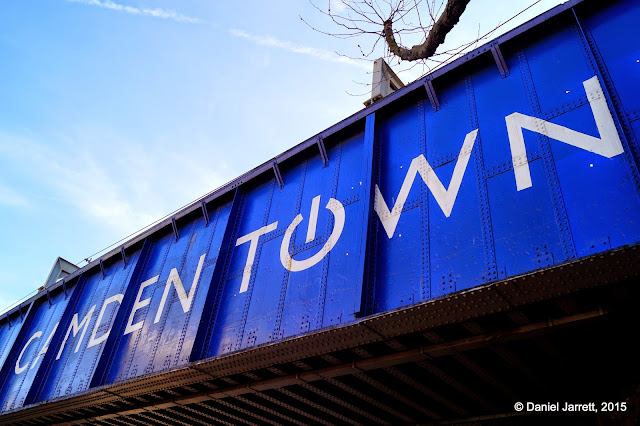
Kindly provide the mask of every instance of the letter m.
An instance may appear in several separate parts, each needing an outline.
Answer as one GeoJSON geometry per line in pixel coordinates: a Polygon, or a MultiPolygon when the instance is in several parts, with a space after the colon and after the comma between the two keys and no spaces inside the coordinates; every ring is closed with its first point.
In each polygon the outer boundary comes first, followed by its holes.
{"type": "Polygon", "coordinates": [[[88,325],[90,321],[96,306],[94,305],[85,316],[79,324],[78,321],[78,313],[75,313],[73,317],[64,339],[57,355],[56,360],[60,359],[63,350],[71,332],[73,332],[73,337],[76,337],[82,328],[82,332],[76,346],[74,353],[77,353],[79,349],[81,343],[87,330],[88,325]]]}

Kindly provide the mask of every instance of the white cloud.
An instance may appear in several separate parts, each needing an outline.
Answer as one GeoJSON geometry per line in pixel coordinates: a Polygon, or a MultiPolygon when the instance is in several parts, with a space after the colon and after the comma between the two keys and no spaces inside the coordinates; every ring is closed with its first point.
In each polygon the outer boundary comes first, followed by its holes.
{"type": "Polygon", "coordinates": [[[32,206],[29,199],[12,188],[0,182],[0,205],[3,205],[11,207],[18,207],[23,208],[32,206]]]}
{"type": "Polygon", "coordinates": [[[283,41],[271,36],[263,36],[251,34],[243,30],[235,29],[230,29],[231,36],[248,40],[253,42],[258,45],[277,48],[294,53],[306,55],[325,61],[345,64],[359,67],[368,70],[372,69],[369,62],[355,60],[349,57],[341,56],[334,52],[323,49],[305,46],[300,46],[288,41],[283,41]]]}
{"type": "Polygon", "coordinates": [[[184,23],[202,23],[203,21],[197,18],[190,17],[176,12],[175,10],[171,10],[158,8],[142,8],[116,3],[110,0],[67,0],[68,2],[79,3],[95,6],[116,11],[127,13],[132,15],[147,16],[163,19],[166,19],[184,23]]]}
{"type": "Polygon", "coordinates": [[[329,2],[329,6],[330,6],[332,12],[343,13],[347,8],[343,0],[334,0],[329,2]]]}
{"type": "MultiPolygon", "coordinates": [[[[78,211],[121,233],[130,231],[147,224],[158,216],[143,210],[138,210],[124,197],[119,184],[114,181],[113,174],[100,165],[87,150],[78,151],[74,150],[55,149],[43,143],[13,135],[10,137],[0,134],[0,152],[28,170],[38,170],[37,176],[39,190],[42,194],[42,188],[51,188],[46,193],[56,201],[71,205],[78,211]]],[[[16,197],[17,193],[7,191],[8,198],[14,205],[28,203],[25,198],[16,197]]],[[[0,185],[0,196],[6,195],[0,185]]]]}
{"type": "Polygon", "coordinates": [[[20,165],[22,170],[38,170],[37,174],[31,174],[25,179],[34,180],[38,191],[33,202],[21,196],[17,191],[0,184],[0,205],[10,203],[15,206],[28,206],[41,199],[70,206],[70,214],[78,213],[114,233],[114,241],[146,226],[176,209],[227,182],[233,172],[220,161],[197,162],[193,160],[199,156],[189,148],[174,149],[170,146],[145,147],[138,142],[112,133],[107,129],[86,128],[76,129],[73,136],[58,140],[43,142],[46,138],[0,133],[0,156],[20,165]]]}

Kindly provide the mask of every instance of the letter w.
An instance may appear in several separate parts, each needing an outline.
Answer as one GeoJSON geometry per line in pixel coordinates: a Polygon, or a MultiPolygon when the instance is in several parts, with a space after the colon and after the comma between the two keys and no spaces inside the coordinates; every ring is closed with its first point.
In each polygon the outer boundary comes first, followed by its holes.
{"type": "Polygon", "coordinates": [[[377,185],[375,189],[374,208],[389,238],[392,238],[400,218],[404,204],[408,197],[411,188],[418,172],[433,195],[446,217],[450,216],[454,204],[478,133],[478,128],[467,134],[457,160],[448,189],[446,189],[426,159],[423,154],[413,159],[391,212],[377,185]]]}
{"type": "Polygon", "coordinates": [[[624,152],[621,142],[597,76],[583,82],[583,83],[600,137],[598,138],[569,129],[565,127],[519,113],[513,113],[505,118],[511,150],[515,178],[518,191],[531,187],[532,183],[522,129],[526,129],[579,148],[589,151],[607,158],[611,158],[624,152]]]}

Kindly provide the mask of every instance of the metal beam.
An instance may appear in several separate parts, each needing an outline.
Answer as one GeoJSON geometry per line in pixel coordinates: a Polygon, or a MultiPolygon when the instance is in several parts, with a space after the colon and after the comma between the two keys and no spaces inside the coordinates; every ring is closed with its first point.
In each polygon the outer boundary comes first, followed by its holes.
{"type": "Polygon", "coordinates": [[[177,228],[175,216],[171,218],[171,221],[172,227],[175,237],[175,241],[178,241],[179,239],[179,233],[177,228]]]}
{"type": "Polygon", "coordinates": [[[499,46],[499,43],[496,41],[491,44],[491,50],[492,54],[497,66],[502,78],[506,78],[509,74],[509,70],[506,63],[499,46]]]}
{"type": "Polygon", "coordinates": [[[207,204],[204,199],[201,202],[201,207],[202,211],[205,221],[205,227],[209,225],[210,221],[209,215],[208,213],[207,204]]]}
{"type": "Polygon", "coordinates": [[[329,159],[324,142],[322,136],[318,136],[317,139],[317,143],[323,164],[323,167],[327,167],[329,163],[329,159]]]}
{"type": "Polygon", "coordinates": [[[422,404],[420,404],[408,398],[391,388],[376,380],[364,373],[355,375],[355,376],[375,389],[383,392],[388,395],[390,395],[397,400],[410,407],[435,420],[443,419],[444,416],[429,409],[422,404]]]}
{"type": "MultiPolygon", "coordinates": [[[[197,405],[199,408],[203,408],[219,415],[222,415],[234,421],[233,423],[229,422],[219,419],[218,421],[229,426],[234,426],[238,424],[257,425],[249,420],[244,416],[240,417],[216,407],[214,407],[210,404],[206,403],[202,403],[197,405]]],[[[221,399],[214,402],[219,403],[223,405],[221,399]]],[[[235,406],[233,409],[240,412],[235,406]]],[[[230,403],[228,407],[233,407],[230,403]]]]}
{"type": "MultiPolygon", "coordinates": [[[[190,357],[190,361],[197,361],[208,357],[209,341],[210,332],[214,326],[215,319],[222,292],[223,285],[222,280],[230,259],[230,254],[235,244],[233,244],[240,218],[239,218],[244,200],[244,192],[241,188],[237,188],[235,192],[222,240],[219,253],[215,264],[200,320],[190,357]]],[[[197,367],[195,369],[199,371],[197,367]]]]}
{"type": "Polygon", "coordinates": [[[433,391],[423,384],[401,371],[396,367],[389,367],[384,370],[411,387],[422,393],[429,398],[435,401],[461,416],[466,416],[470,413],[457,404],[444,397],[439,393],[433,391]]]}
{"type": "Polygon", "coordinates": [[[284,185],[284,182],[281,174],[279,169],[278,162],[274,161],[272,165],[273,171],[277,182],[280,189],[283,189],[284,185]]]}
{"type": "MultiPolygon", "coordinates": [[[[258,420],[263,423],[275,425],[279,425],[279,423],[274,421],[254,412],[245,409],[237,406],[233,404],[228,401],[221,399],[216,399],[213,403],[222,405],[237,411],[240,413],[258,420]]],[[[249,424],[256,424],[249,422],[246,418],[242,418],[242,422],[245,422],[249,424]]]]}
{"type": "MultiPolygon", "coordinates": [[[[333,410],[329,407],[318,403],[308,399],[290,390],[283,388],[277,389],[277,390],[277,391],[297,401],[302,404],[306,405],[324,413],[337,419],[342,422],[354,425],[360,424],[351,418],[343,415],[333,410]]],[[[329,424],[334,424],[338,422],[333,422],[329,424]]]]}
{"type": "Polygon", "coordinates": [[[425,89],[427,93],[428,98],[432,106],[434,111],[438,111],[440,108],[440,104],[438,99],[434,88],[432,84],[432,78],[427,78],[424,82],[423,84],[425,89]]]}
{"type": "Polygon", "coordinates": [[[376,424],[382,424],[387,425],[391,423],[378,417],[369,411],[365,410],[331,394],[322,390],[315,386],[311,383],[301,383],[300,386],[307,390],[312,392],[325,399],[343,407],[352,412],[359,415],[372,421],[376,424]]]}

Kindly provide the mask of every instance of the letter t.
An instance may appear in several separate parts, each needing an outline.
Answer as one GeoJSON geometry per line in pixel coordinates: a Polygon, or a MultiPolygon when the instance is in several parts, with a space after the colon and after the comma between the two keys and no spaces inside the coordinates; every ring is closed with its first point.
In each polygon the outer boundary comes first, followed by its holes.
{"type": "Polygon", "coordinates": [[[269,225],[263,227],[239,238],[236,243],[236,247],[250,241],[249,253],[248,254],[239,293],[242,293],[247,291],[257,248],[258,241],[261,236],[276,229],[278,223],[277,221],[269,225]]]}

